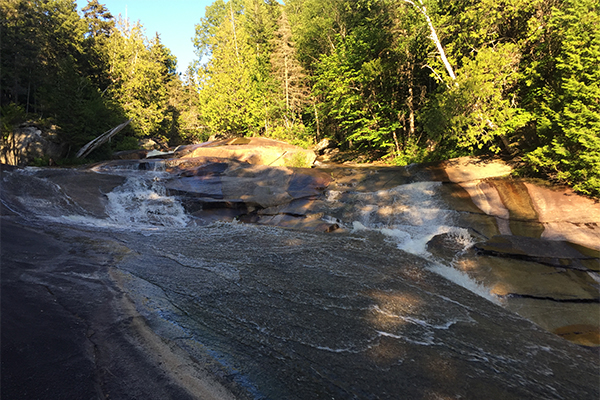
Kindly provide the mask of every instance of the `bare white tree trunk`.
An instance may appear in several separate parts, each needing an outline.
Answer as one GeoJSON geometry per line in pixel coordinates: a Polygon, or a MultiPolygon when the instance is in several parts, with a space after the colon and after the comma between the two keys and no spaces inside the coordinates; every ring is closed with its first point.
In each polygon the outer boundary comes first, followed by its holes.
{"type": "Polygon", "coordinates": [[[289,112],[291,107],[290,106],[289,85],[289,78],[288,61],[288,57],[286,53],[284,56],[284,65],[285,85],[286,106],[286,111],[289,112]]]}
{"type": "Polygon", "coordinates": [[[237,40],[235,22],[234,15],[232,6],[232,2],[230,2],[230,17],[232,26],[233,36],[235,48],[236,56],[239,61],[239,56],[237,40]]]}
{"type": "Polygon", "coordinates": [[[80,149],[76,155],[77,158],[85,157],[86,156],[98,147],[108,141],[131,122],[133,118],[132,118],[127,121],[121,124],[114,128],[107,131],[93,140],[89,142],[80,149]]]}
{"type": "Polygon", "coordinates": [[[416,8],[425,18],[428,24],[430,31],[430,37],[435,44],[439,53],[443,63],[447,71],[453,82],[457,85],[456,80],[456,76],[446,56],[442,45],[437,35],[436,31],[424,5],[422,0],[419,0],[419,4],[417,4],[411,0],[402,0],[405,2],[410,4],[416,8]]]}

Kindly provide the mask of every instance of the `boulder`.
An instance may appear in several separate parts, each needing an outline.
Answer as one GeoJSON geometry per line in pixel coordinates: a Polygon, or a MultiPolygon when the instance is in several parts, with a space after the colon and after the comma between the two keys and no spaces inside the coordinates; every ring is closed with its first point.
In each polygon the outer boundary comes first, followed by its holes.
{"type": "Polygon", "coordinates": [[[334,146],[333,142],[329,139],[325,138],[315,145],[314,150],[318,155],[323,155],[328,150],[332,149],[334,146]]]}
{"type": "Polygon", "coordinates": [[[589,269],[596,271],[600,270],[600,251],[592,249],[566,241],[553,241],[528,237],[509,235],[498,235],[485,242],[476,244],[475,247],[484,253],[504,257],[535,261],[541,263],[558,267],[576,269],[585,271],[589,269]]]}
{"type": "MultiPolygon", "coordinates": [[[[452,262],[460,252],[465,251],[465,237],[461,237],[454,233],[443,233],[435,236],[427,242],[426,247],[429,253],[448,262],[452,262]]],[[[471,241],[482,238],[483,237],[470,229],[469,236],[471,241]]]]}
{"type": "Polygon", "coordinates": [[[149,151],[158,149],[160,146],[157,142],[150,138],[144,138],[138,141],[138,145],[141,149],[149,151]]]}
{"type": "Polygon", "coordinates": [[[256,165],[262,165],[278,167],[286,166],[293,167],[310,167],[316,159],[315,153],[287,143],[265,138],[236,138],[189,146],[176,153],[176,155],[186,152],[180,157],[187,158],[202,156],[207,157],[218,157],[227,159],[231,159],[256,165]]]}
{"type": "Polygon", "coordinates": [[[146,158],[147,153],[148,155],[148,150],[124,150],[126,151],[122,151],[114,152],[112,155],[112,159],[115,160],[137,160],[146,158]]]}
{"type": "MultiPolygon", "coordinates": [[[[172,167],[178,176],[165,182],[167,193],[179,196],[186,210],[202,221],[229,220],[236,218],[246,222],[309,230],[330,231],[335,229],[334,223],[324,223],[315,211],[310,210],[309,205],[322,194],[331,181],[331,176],[325,172],[312,169],[296,169],[281,167],[270,167],[237,162],[229,163],[224,159],[213,158],[204,164],[182,163],[172,167]],[[222,211],[228,209],[235,211],[222,211]]],[[[207,158],[190,158],[185,160],[207,161],[207,158]]]]}
{"type": "Polygon", "coordinates": [[[456,183],[466,182],[504,176],[509,175],[512,171],[512,167],[501,160],[497,159],[487,159],[472,157],[462,157],[449,160],[443,163],[443,167],[450,181],[456,183]]]}
{"type": "Polygon", "coordinates": [[[31,164],[37,159],[48,159],[50,165],[56,160],[64,156],[67,150],[65,144],[60,143],[57,132],[57,128],[53,126],[48,130],[43,130],[34,125],[23,125],[9,133],[7,138],[2,141],[2,145],[0,153],[0,163],[12,165],[24,166],[31,164]]]}

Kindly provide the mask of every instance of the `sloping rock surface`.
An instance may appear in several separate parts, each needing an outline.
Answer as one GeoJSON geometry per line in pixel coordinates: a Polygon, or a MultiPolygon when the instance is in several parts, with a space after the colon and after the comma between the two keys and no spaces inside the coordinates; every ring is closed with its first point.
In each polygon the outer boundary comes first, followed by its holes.
{"type": "Polygon", "coordinates": [[[257,165],[279,166],[310,167],[317,157],[312,150],[305,150],[287,143],[265,138],[238,138],[193,145],[180,148],[175,152],[175,157],[190,158],[202,156],[205,157],[216,157],[235,160],[257,165]]]}
{"type": "MultiPolygon", "coordinates": [[[[511,167],[500,160],[467,158],[401,167],[385,167],[350,165],[326,165],[311,169],[277,165],[273,160],[283,160],[282,154],[292,154],[291,146],[253,138],[215,142],[181,148],[175,151],[177,158],[158,160],[113,161],[94,167],[99,171],[128,170],[163,171],[168,174],[160,178],[169,195],[177,197],[198,224],[237,220],[243,222],[322,232],[342,232],[359,228],[380,232],[389,240],[396,240],[411,251],[432,256],[463,271],[476,281],[483,284],[509,308],[551,330],[559,329],[563,326],[600,326],[600,309],[598,305],[600,232],[600,203],[575,194],[569,189],[508,177],[511,167]],[[551,320],[547,318],[547,309],[557,301],[568,315],[556,314],[551,320]],[[427,231],[425,238],[415,238],[413,230],[427,231]],[[578,301],[584,311],[575,313],[578,301]],[[456,229],[464,229],[463,234],[457,236],[456,229]],[[555,326],[559,319],[565,325],[555,326]]],[[[584,336],[589,340],[589,329],[584,336]]]]}

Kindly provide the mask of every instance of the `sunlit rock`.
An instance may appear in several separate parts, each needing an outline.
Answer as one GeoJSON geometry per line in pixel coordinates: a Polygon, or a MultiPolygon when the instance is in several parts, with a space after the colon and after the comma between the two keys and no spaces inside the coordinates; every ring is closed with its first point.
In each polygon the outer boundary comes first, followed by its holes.
{"type": "Polygon", "coordinates": [[[316,159],[315,153],[311,150],[307,150],[282,142],[270,139],[262,138],[236,138],[190,146],[180,150],[176,155],[184,158],[188,158],[201,156],[208,157],[218,157],[226,159],[231,159],[257,165],[276,166],[305,167],[310,167],[316,159]]]}
{"type": "Polygon", "coordinates": [[[466,182],[510,175],[512,171],[512,167],[500,160],[496,159],[481,159],[473,157],[463,157],[449,160],[443,163],[443,167],[450,181],[457,183],[466,182]]]}
{"type": "Polygon", "coordinates": [[[567,240],[591,248],[600,249],[600,202],[574,193],[571,189],[558,187],[548,187],[525,182],[528,191],[539,220],[544,226],[543,238],[554,240],[567,240]]]}

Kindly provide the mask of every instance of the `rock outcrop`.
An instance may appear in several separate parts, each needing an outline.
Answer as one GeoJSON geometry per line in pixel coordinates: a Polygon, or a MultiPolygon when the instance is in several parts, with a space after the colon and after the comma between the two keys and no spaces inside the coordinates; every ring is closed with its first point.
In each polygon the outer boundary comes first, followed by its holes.
{"type": "Polygon", "coordinates": [[[169,195],[177,197],[198,224],[237,220],[243,222],[322,232],[364,229],[382,233],[391,240],[399,240],[407,251],[425,254],[464,272],[474,280],[488,288],[506,307],[549,330],[582,344],[600,343],[600,331],[580,327],[600,327],[600,257],[600,203],[576,194],[568,189],[510,177],[511,167],[502,161],[461,158],[444,162],[396,167],[326,165],[316,168],[294,168],[289,161],[295,157],[313,157],[305,150],[263,139],[228,139],[227,140],[177,148],[172,159],[119,160],[95,166],[96,171],[116,169],[153,170],[168,172],[161,179],[169,195]],[[417,228],[427,233],[421,238],[415,237],[410,231],[417,228]],[[569,326],[586,332],[568,330],[569,326]]]}
{"type": "Polygon", "coordinates": [[[201,157],[216,157],[250,163],[250,164],[270,166],[311,167],[316,158],[314,151],[304,149],[279,141],[263,138],[236,138],[200,144],[180,147],[175,153],[175,157],[188,158],[201,157]]]}
{"type": "Polygon", "coordinates": [[[60,143],[57,137],[56,128],[54,127],[48,130],[43,130],[34,125],[23,125],[9,133],[7,137],[2,139],[2,144],[0,154],[0,163],[19,166],[23,166],[31,164],[37,159],[47,159],[49,163],[53,163],[49,160],[57,160],[65,155],[66,150],[66,146],[60,143]]]}

